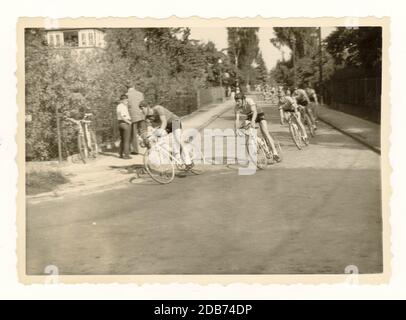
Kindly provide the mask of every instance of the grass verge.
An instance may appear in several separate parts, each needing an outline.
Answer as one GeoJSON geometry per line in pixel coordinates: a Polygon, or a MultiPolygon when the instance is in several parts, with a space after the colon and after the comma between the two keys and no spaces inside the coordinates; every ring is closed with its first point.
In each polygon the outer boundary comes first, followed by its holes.
{"type": "Polygon", "coordinates": [[[34,195],[38,194],[52,191],[58,186],[62,184],[68,183],[70,181],[59,171],[55,170],[43,171],[45,170],[37,171],[34,170],[26,173],[26,195],[34,195]]]}

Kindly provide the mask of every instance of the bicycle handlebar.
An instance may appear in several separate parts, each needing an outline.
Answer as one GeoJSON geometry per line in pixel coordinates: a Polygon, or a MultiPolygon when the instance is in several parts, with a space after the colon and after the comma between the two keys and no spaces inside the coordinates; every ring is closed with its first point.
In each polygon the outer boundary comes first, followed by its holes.
{"type": "Polygon", "coordinates": [[[239,128],[239,129],[243,129],[247,130],[252,128],[255,129],[259,127],[256,123],[255,127],[252,126],[251,121],[248,122],[248,123],[244,125],[243,123],[239,128]]]}

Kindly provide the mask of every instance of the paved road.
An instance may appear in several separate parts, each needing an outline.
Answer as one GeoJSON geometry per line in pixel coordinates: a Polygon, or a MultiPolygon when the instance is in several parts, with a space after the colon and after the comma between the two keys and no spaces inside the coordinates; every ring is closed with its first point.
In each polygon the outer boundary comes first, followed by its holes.
{"type": "MultiPolygon", "coordinates": [[[[217,166],[222,170],[209,170],[203,175],[178,178],[170,185],[162,186],[149,182],[130,184],[123,188],[95,194],[71,196],[62,199],[27,205],[27,274],[42,274],[46,265],[57,265],[61,274],[234,274],[343,273],[346,265],[357,265],[361,274],[382,272],[382,259],[380,179],[380,157],[357,142],[321,123],[317,136],[309,147],[299,152],[291,141],[286,127],[278,125],[277,111],[273,108],[265,107],[272,129],[283,144],[284,161],[252,176],[240,176],[233,167],[217,166]]],[[[232,112],[227,112],[209,126],[213,128],[232,128],[232,112]]]]}

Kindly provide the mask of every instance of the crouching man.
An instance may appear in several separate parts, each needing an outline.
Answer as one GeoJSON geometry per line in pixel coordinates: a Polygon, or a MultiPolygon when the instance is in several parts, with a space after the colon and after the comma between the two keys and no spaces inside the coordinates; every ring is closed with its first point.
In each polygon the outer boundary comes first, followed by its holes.
{"type": "MultiPolygon", "coordinates": [[[[154,133],[158,138],[166,134],[173,134],[174,140],[176,142],[176,146],[179,146],[182,156],[184,162],[187,167],[192,167],[193,165],[188,152],[183,152],[183,150],[186,150],[184,143],[182,139],[182,124],[180,118],[172,112],[166,108],[160,105],[150,106],[144,99],[139,106],[141,110],[144,114],[146,118],[151,124],[155,129],[154,133]]],[[[179,154],[175,148],[175,157],[179,154]]]]}

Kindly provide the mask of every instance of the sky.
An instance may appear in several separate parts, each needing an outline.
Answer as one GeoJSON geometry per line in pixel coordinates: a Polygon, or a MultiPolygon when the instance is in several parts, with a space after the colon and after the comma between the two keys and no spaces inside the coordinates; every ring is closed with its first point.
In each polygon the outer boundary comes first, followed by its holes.
{"type": "MultiPolygon", "coordinates": [[[[258,34],[259,42],[259,46],[266,64],[268,70],[272,69],[276,64],[278,60],[282,60],[282,52],[276,48],[270,43],[270,39],[274,37],[274,33],[273,28],[260,28],[258,34]]],[[[206,42],[211,41],[215,43],[218,50],[220,50],[227,47],[227,32],[226,28],[219,28],[217,27],[209,28],[191,28],[191,34],[190,38],[201,41],[206,42]]],[[[331,33],[335,28],[333,27],[323,27],[322,30],[322,37],[323,39],[331,33]]],[[[286,47],[283,51],[287,60],[290,56],[290,50],[286,47]]]]}

